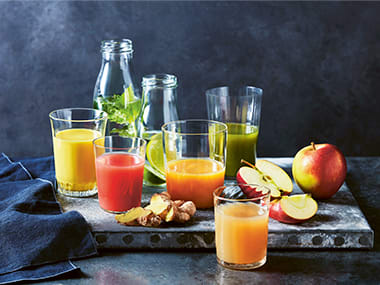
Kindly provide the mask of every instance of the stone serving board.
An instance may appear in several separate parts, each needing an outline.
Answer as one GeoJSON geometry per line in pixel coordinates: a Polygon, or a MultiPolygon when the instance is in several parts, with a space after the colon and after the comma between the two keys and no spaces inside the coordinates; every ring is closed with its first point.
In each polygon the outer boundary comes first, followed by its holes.
{"type": "MultiPolygon", "coordinates": [[[[72,198],[59,195],[57,197],[64,211],[76,210],[82,214],[90,226],[99,248],[153,249],[215,248],[214,237],[214,221],[213,210],[198,210],[192,220],[184,225],[165,226],[158,228],[136,227],[129,227],[118,224],[113,215],[102,210],[99,206],[97,197],[87,198],[72,198]]],[[[324,202],[318,201],[319,208],[317,213],[312,219],[301,224],[295,225],[283,224],[270,218],[269,225],[268,248],[373,248],[374,234],[346,184],[344,184],[334,197],[324,202]]],[[[293,158],[266,158],[290,172],[293,158]]],[[[164,190],[160,189],[143,188],[142,204],[147,204],[152,194],[164,190]]],[[[303,193],[295,183],[293,193],[303,193]]]]}

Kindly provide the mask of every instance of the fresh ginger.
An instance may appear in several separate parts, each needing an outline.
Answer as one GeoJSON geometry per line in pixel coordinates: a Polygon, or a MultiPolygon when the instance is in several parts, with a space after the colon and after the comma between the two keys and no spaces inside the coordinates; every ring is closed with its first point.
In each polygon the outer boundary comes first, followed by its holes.
{"type": "Polygon", "coordinates": [[[154,227],[160,225],[162,221],[160,217],[156,215],[150,210],[145,209],[141,207],[136,207],[131,209],[127,212],[122,214],[116,215],[115,218],[117,221],[119,223],[130,226],[137,226],[137,225],[154,227]]]}
{"type": "Polygon", "coordinates": [[[179,205],[179,210],[182,212],[184,212],[190,215],[191,218],[195,213],[196,212],[196,208],[195,204],[191,201],[187,201],[185,202],[180,206],[179,205]]]}
{"type": "Polygon", "coordinates": [[[150,204],[144,208],[139,207],[131,209],[126,213],[118,215],[115,217],[118,222],[127,225],[156,226],[160,225],[163,222],[170,222],[172,221],[182,223],[189,221],[196,211],[196,206],[192,201],[188,201],[178,200],[172,201],[170,195],[166,191],[161,193],[157,193],[153,195],[150,201],[150,204]]]}
{"type": "Polygon", "coordinates": [[[156,215],[153,212],[146,216],[138,217],[137,220],[138,224],[142,226],[152,227],[156,227],[160,225],[162,222],[162,221],[161,217],[156,215]]]}
{"type": "Polygon", "coordinates": [[[156,215],[162,217],[164,220],[167,214],[170,209],[171,205],[170,197],[156,193],[152,197],[149,205],[145,207],[145,209],[150,210],[156,215]]]}
{"type": "Polygon", "coordinates": [[[128,212],[121,214],[115,216],[115,218],[119,223],[127,225],[137,225],[139,224],[137,220],[147,216],[151,214],[152,212],[151,210],[147,210],[141,207],[137,207],[130,209],[128,212]]]}

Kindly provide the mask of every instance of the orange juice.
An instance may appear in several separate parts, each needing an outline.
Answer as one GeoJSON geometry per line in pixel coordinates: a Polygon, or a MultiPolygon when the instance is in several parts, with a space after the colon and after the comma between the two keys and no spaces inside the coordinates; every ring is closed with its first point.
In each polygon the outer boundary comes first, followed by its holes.
{"type": "Polygon", "coordinates": [[[92,140],[101,136],[101,133],[97,131],[89,129],[66,129],[57,133],[53,138],[54,155],[56,176],[57,182],[60,188],[71,191],[87,191],[96,187],[95,159],[92,140]]]}
{"type": "Polygon", "coordinates": [[[265,211],[256,204],[251,202],[242,203],[238,202],[219,205],[215,207],[215,236],[217,256],[219,260],[229,263],[238,264],[251,264],[259,262],[266,259],[268,232],[268,211],[265,211]]]}
{"type": "Polygon", "coordinates": [[[173,200],[190,200],[194,202],[198,208],[208,208],[213,206],[213,191],[224,184],[224,180],[225,168],[223,164],[214,160],[206,158],[190,158],[185,159],[169,161],[167,167],[166,176],[167,192],[171,195],[173,200]]]}

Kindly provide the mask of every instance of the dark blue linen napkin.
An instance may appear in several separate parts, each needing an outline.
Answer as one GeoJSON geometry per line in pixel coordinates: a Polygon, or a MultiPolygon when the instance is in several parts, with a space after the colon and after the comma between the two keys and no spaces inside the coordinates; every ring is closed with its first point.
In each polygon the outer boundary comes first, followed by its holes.
{"type": "Polygon", "coordinates": [[[52,157],[22,160],[21,162],[13,162],[4,154],[0,154],[0,284],[31,280],[38,280],[57,276],[78,269],[70,260],[73,259],[86,257],[97,254],[96,244],[84,218],[77,211],[63,212],[56,198],[53,185],[54,179],[54,166],[52,157]]]}

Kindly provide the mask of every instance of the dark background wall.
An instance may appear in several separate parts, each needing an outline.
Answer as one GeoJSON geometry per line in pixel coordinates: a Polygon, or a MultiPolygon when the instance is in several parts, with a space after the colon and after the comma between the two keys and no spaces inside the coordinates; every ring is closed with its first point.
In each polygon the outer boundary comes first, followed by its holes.
{"type": "Polygon", "coordinates": [[[207,118],[204,94],[205,89],[217,86],[250,84],[263,88],[264,92],[258,152],[259,156],[292,156],[311,141],[335,143],[346,155],[357,156],[380,155],[379,113],[380,67],[380,3],[316,2],[108,2],[0,2],[0,151],[13,156],[42,156],[52,154],[51,135],[48,114],[51,110],[66,107],[91,106],[93,89],[101,61],[99,46],[102,39],[126,37],[133,40],[135,52],[133,59],[137,81],[145,74],[163,72],[177,75],[180,83],[178,101],[181,118],[207,118]]]}

